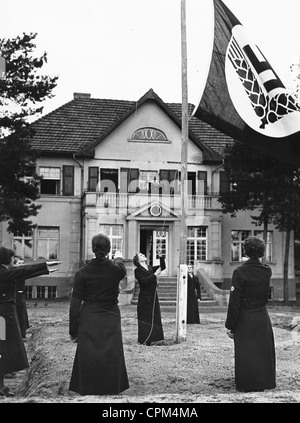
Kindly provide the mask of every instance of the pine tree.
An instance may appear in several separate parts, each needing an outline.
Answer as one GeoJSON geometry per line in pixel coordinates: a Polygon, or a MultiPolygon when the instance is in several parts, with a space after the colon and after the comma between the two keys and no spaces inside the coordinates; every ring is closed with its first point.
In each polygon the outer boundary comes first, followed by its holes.
{"type": "Polygon", "coordinates": [[[38,184],[39,179],[35,172],[35,156],[28,146],[33,132],[28,121],[42,112],[41,102],[48,98],[53,97],[52,91],[56,85],[57,77],[50,77],[42,74],[41,69],[47,60],[46,52],[40,57],[34,57],[36,33],[24,34],[15,38],[0,40],[0,51],[2,68],[0,70],[0,221],[8,221],[8,231],[24,234],[31,228],[33,222],[27,219],[38,214],[40,206],[33,203],[39,196],[38,184]]]}

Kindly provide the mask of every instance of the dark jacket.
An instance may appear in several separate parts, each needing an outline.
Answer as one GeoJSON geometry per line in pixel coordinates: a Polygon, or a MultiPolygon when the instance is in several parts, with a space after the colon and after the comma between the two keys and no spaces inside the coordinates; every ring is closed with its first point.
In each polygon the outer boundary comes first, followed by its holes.
{"type": "Polygon", "coordinates": [[[50,274],[45,261],[41,263],[36,263],[8,269],[3,265],[0,266],[0,301],[11,301],[15,302],[16,290],[16,281],[20,279],[24,280],[32,277],[44,274],[50,274]]]}
{"type": "Polygon", "coordinates": [[[139,296],[143,297],[149,297],[153,298],[155,292],[157,287],[157,278],[155,274],[156,270],[160,267],[162,272],[166,267],[164,258],[160,256],[160,265],[156,266],[152,266],[148,265],[148,270],[141,265],[137,266],[134,273],[135,277],[139,284],[140,290],[139,296]]]}
{"type": "Polygon", "coordinates": [[[113,261],[108,259],[101,260],[96,258],[90,261],[76,272],[74,279],[74,284],[71,298],[69,319],[69,331],[70,335],[76,337],[78,330],[78,321],[81,303],[83,302],[91,302],[100,303],[105,306],[110,306],[118,303],[119,285],[120,281],[126,276],[126,269],[122,258],[117,258],[113,261]]]}
{"type": "Polygon", "coordinates": [[[113,260],[95,258],[78,270],[75,276],[70,306],[70,319],[69,332],[71,336],[77,338],[77,347],[74,360],[69,389],[82,395],[107,395],[118,394],[129,387],[123,347],[120,310],[118,305],[119,283],[127,275],[123,260],[119,258],[113,260]]]}
{"type": "Polygon", "coordinates": [[[138,300],[137,310],[138,320],[138,342],[141,344],[151,345],[152,342],[160,341],[164,339],[159,301],[156,289],[157,289],[157,277],[155,274],[156,270],[160,267],[162,271],[166,268],[164,258],[160,257],[160,266],[148,266],[148,270],[139,264],[135,270],[135,277],[138,282],[140,290],[138,300]]]}
{"type": "Polygon", "coordinates": [[[268,300],[268,293],[270,284],[270,280],[272,272],[270,267],[261,263],[258,259],[250,259],[234,270],[233,274],[226,322],[225,325],[227,329],[234,331],[237,324],[240,312],[242,308],[254,308],[261,307],[267,304],[268,300]]]}
{"type": "Polygon", "coordinates": [[[201,301],[201,293],[199,280],[197,276],[193,274],[192,275],[188,273],[188,285],[187,287],[188,291],[187,293],[188,297],[191,296],[196,295],[197,299],[200,299],[201,301]]]}

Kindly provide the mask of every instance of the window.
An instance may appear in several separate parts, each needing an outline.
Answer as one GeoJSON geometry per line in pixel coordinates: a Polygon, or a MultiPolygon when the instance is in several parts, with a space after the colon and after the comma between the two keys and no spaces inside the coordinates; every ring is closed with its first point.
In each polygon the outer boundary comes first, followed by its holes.
{"type": "Polygon", "coordinates": [[[244,254],[242,246],[244,241],[251,233],[251,231],[247,230],[241,231],[237,230],[233,230],[232,232],[231,230],[231,261],[242,261],[242,259],[247,257],[244,254]]]}
{"type": "Polygon", "coordinates": [[[207,260],[207,227],[202,226],[196,227],[189,226],[187,229],[187,263],[195,264],[194,263],[195,260],[207,260]]]}
{"type": "Polygon", "coordinates": [[[123,249],[123,225],[112,225],[102,224],[104,225],[100,225],[99,230],[100,232],[105,234],[110,238],[111,244],[111,250],[109,254],[109,258],[113,257],[116,251],[122,251],[123,249]]]}
{"type": "Polygon", "coordinates": [[[33,287],[31,286],[25,286],[25,295],[27,299],[32,299],[33,297],[33,287]]]}
{"type": "Polygon", "coordinates": [[[273,300],[274,298],[274,287],[269,287],[268,294],[268,298],[269,300],[273,300]]]}
{"type": "Polygon", "coordinates": [[[16,255],[17,255],[25,259],[33,259],[33,237],[32,232],[29,232],[25,235],[21,235],[19,236],[17,232],[14,235],[12,243],[12,248],[16,255]]]}
{"type": "Polygon", "coordinates": [[[31,183],[36,176],[36,166],[28,166],[25,171],[25,174],[23,178],[21,178],[24,182],[31,183]]]}
{"type": "Polygon", "coordinates": [[[60,168],[54,167],[40,167],[39,173],[42,178],[40,182],[40,188],[41,194],[46,194],[59,195],[60,193],[61,170],[60,168]]]}
{"type": "MultiPolygon", "coordinates": [[[[273,232],[271,231],[267,231],[267,238],[265,256],[265,260],[268,262],[272,262],[273,260],[273,250],[272,246],[273,242],[273,232]]],[[[263,231],[259,231],[258,230],[254,231],[254,236],[256,236],[262,239],[263,239],[263,231]]]]}
{"type": "Polygon", "coordinates": [[[100,192],[106,192],[117,193],[118,191],[118,169],[101,169],[100,172],[100,178],[101,182],[100,187],[100,192]]]}
{"type": "Polygon", "coordinates": [[[74,166],[66,165],[64,165],[63,168],[63,195],[66,196],[73,196],[74,194],[74,166]]]}
{"type": "MultiPolygon", "coordinates": [[[[263,231],[259,230],[252,231],[248,230],[238,231],[240,230],[232,230],[231,233],[231,260],[236,262],[241,261],[246,257],[243,251],[243,243],[247,237],[253,235],[263,239],[263,231]]],[[[273,256],[273,250],[272,246],[273,242],[273,235],[272,231],[268,231],[267,236],[266,250],[265,257],[266,261],[272,262],[273,256]]]]}
{"type": "Polygon", "coordinates": [[[140,190],[145,191],[149,191],[154,183],[157,182],[155,183],[159,184],[158,177],[158,172],[156,171],[142,171],[141,169],[139,176],[139,186],[140,190]]]}
{"type": "Polygon", "coordinates": [[[162,192],[165,194],[169,194],[180,193],[180,172],[177,170],[160,170],[160,181],[162,188],[162,192]]]}
{"type": "MultiPolygon", "coordinates": [[[[57,298],[57,286],[36,286],[36,298],[39,299],[50,299],[57,298]]],[[[32,286],[28,286],[26,292],[26,298],[33,298],[33,288],[32,286]]]]}
{"type": "Polygon", "coordinates": [[[46,287],[44,286],[38,286],[36,287],[37,289],[37,297],[35,297],[39,299],[43,298],[46,298],[45,294],[46,292],[46,287]]]}
{"type": "Polygon", "coordinates": [[[167,138],[165,134],[160,130],[155,128],[149,127],[145,127],[139,129],[134,132],[131,138],[131,141],[153,142],[167,142],[167,138]]]}
{"type": "Polygon", "coordinates": [[[25,259],[30,260],[42,259],[46,260],[51,259],[58,259],[59,251],[59,227],[38,227],[33,233],[29,232],[24,235],[20,235],[15,232],[12,243],[12,248],[15,252],[15,254],[25,259]],[[33,248],[35,244],[36,248],[33,248]]]}
{"type": "Polygon", "coordinates": [[[48,298],[52,299],[57,297],[57,287],[55,286],[47,286],[46,288],[48,291],[47,299],[48,298]]]}
{"type": "Polygon", "coordinates": [[[74,166],[64,165],[63,168],[63,173],[60,167],[40,167],[39,172],[42,178],[40,182],[40,190],[41,194],[56,195],[60,195],[62,190],[62,194],[66,196],[74,196],[74,166]],[[61,173],[63,174],[62,187],[61,186],[61,173]]]}
{"type": "Polygon", "coordinates": [[[38,259],[58,259],[59,241],[59,228],[53,227],[38,227],[38,238],[37,242],[38,254],[38,259]]]}
{"type": "Polygon", "coordinates": [[[99,176],[99,168],[97,167],[89,167],[88,170],[88,191],[91,192],[95,192],[97,187],[99,176]]]}

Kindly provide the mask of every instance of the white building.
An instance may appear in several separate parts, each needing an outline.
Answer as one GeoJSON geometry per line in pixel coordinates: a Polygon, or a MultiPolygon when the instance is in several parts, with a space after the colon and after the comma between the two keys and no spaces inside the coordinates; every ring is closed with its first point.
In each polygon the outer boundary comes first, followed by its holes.
{"type": "MultiPolygon", "coordinates": [[[[26,236],[10,235],[3,224],[0,233],[2,245],[12,247],[28,261],[33,260],[58,258],[64,262],[57,272],[49,276],[27,280],[27,296],[33,298],[62,297],[70,294],[73,274],[81,264],[93,257],[90,240],[95,233],[104,232],[110,237],[112,244],[111,257],[118,248],[122,250],[128,269],[128,278],[122,285],[128,302],[130,302],[134,283],[132,274],[132,258],[139,250],[146,254],[150,263],[157,263],[156,246],[161,245],[165,254],[167,265],[166,276],[176,276],[179,262],[181,206],[180,183],[181,157],[181,104],[166,104],[150,89],[138,102],[120,100],[92,99],[89,94],[74,94],[74,99],[31,125],[37,131],[32,141],[32,147],[38,154],[36,172],[43,177],[40,186],[40,198],[37,202],[43,206],[37,216],[33,218],[36,228],[26,236]]],[[[262,235],[263,228],[254,226],[248,213],[239,213],[235,219],[223,213],[217,196],[228,187],[225,173],[222,168],[222,154],[225,144],[233,142],[230,138],[195,118],[189,120],[188,163],[187,262],[193,262],[218,288],[229,289],[233,269],[240,264],[242,257],[242,241],[250,234],[262,235]]],[[[273,273],[270,299],[283,300],[283,262],[285,234],[277,231],[270,225],[267,258],[273,273]]],[[[295,300],[295,281],[293,251],[291,247],[289,279],[289,300],[295,300]]]]}

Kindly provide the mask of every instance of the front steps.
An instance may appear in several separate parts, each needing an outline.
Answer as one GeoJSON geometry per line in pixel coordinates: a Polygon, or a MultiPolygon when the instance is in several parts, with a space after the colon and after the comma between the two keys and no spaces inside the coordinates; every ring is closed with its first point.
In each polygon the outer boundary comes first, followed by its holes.
{"type": "MultiPolygon", "coordinates": [[[[177,277],[161,276],[158,279],[158,295],[161,311],[176,311],[177,293],[177,277]]],[[[201,285],[201,301],[197,303],[199,304],[199,310],[203,307],[216,306],[219,304],[212,298],[210,298],[208,294],[204,291],[201,285]]],[[[136,283],[132,303],[133,304],[137,305],[138,300],[139,288],[138,283],[136,283]]]]}

